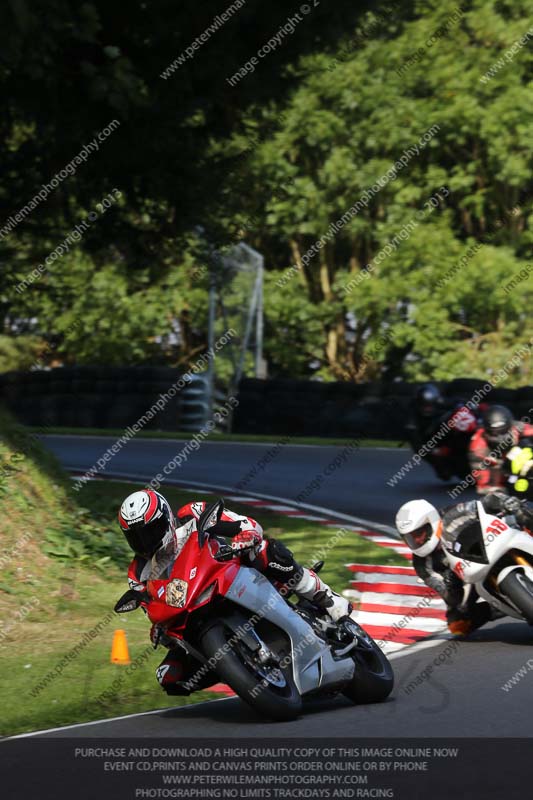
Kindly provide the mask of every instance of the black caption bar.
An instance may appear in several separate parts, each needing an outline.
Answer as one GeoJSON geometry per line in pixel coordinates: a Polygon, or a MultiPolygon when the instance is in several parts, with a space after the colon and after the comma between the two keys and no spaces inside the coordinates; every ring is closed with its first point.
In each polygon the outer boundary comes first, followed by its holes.
{"type": "Polygon", "coordinates": [[[424,739],[351,739],[205,739],[127,739],[33,738],[4,740],[0,747],[2,797],[47,800],[108,798],[127,800],[255,798],[299,800],[324,800],[372,798],[392,798],[404,800],[425,796],[438,800],[459,794],[463,797],[490,800],[522,798],[529,783],[533,739],[424,739]]]}

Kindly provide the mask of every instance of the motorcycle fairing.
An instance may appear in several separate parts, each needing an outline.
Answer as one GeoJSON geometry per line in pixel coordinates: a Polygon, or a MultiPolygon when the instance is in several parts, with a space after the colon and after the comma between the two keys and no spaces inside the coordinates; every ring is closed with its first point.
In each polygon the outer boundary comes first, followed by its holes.
{"type": "Polygon", "coordinates": [[[299,692],[303,695],[324,687],[349,681],[355,672],[355,662],[349,658],[338,661],[333,658],[329,646],[317,637],[311,626],[296,612],[287,603],[267,579],[253,568],[245,567],[240,569],[225,595],[236,604],[254,612],[274,624],[290,637],[293,677],[299,692]]]}
{"type": "Polygon", "coordinates": [[[152,599],[147,606],[147,613],[153,623],[165,624],[172,620],[172,627],[183,629],[186,625],[188,615],[210,601],[215,594],[224,595],[239,570],[239,564],[235,562],[218,562],[213,557],[219,547],[217,540],[210,540],[205,547],[200,547],[197,535],[193,533],[175,560],[167,577],[148,581],[147,588],[152,599]],[[183,608],[169,606],[166,600],[171,585],[178,585],[187,598],[183,608]],[[202,595],[213,585],[213,590],[202,602],[202,595]]]}
{"type": "MultiPolygon", "coordinates": [[[[446,549],[446,557],[455,573],[468,583],[474,584],[479,595],[485,600],[507,615],[523,620],[523,615],[510,605],[500,596],[485,588],[485,581],[497,563],[511,550],[518,550],[528,554],[533,557],[533,537],[519,529],[512,527],[505,521],[505,529],[500,531],[502,519],[486,512],[482,504],[478,500],[477,509],[485,552],[487,557],[487,563],[481,563],[459,558],[453,555],[450,551],[446,549]]],[[[533,580],[533,568],[531,568],[531,576],[533,580]]]]}

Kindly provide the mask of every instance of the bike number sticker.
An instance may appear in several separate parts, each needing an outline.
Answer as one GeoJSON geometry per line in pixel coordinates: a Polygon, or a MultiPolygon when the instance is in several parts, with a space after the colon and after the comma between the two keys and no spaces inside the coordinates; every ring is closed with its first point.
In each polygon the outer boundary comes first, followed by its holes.
{"type": "Polygon", "coordinates": [[[501,520],[495,519],[487,529],[487,533],[493,534],[495,536],[499,535],[508,529],[508,525],[501,520]]]}
{"type": "Polygon", "coordinates": [[[459,578],[463,579],[464,577],[464,566],[463,562],[458,562],[453,569],[459,578]]]}

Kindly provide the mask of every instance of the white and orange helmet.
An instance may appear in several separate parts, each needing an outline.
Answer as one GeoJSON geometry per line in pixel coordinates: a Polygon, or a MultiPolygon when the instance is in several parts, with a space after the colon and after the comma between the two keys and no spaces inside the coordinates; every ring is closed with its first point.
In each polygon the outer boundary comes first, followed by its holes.
{"type": "Polygon", "coordinates": [[[438,545],[441,537],[442,522],[438,510],[426,500],[421,499],[410,501],[401,506],[397,513],[395,523],[399,534],[411,550],[417,555],[423,557],[430,555],[438,545]]]}

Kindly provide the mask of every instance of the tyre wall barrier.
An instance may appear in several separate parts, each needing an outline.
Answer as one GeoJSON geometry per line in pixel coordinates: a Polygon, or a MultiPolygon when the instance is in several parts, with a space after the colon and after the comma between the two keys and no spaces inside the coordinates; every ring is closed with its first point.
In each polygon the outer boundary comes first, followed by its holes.
{"type": "MultiPolygon", "coordinates": [[[[317,381],[244,379],[239,386],[239,405],[235,412],[234,432],[276,435],[346,437],[350,438],[361,436],[380,439],[405,439],[404,431],[413,398],[421,383],[363,384],[341,383],[322,383],[317,381]]],[[[438,384],[446,398],[465,401],[473,397],[476,391],[482,392],[482,399],[489,403],[507,405],[517,418],[529,417],[533,423],[533,385],[515,390],[492,388],[489,392],[485,381],[464,378],[438,384]]]]}
{"type": "MultiPolygon", "coordinates": [[[[234,432],[279,436],[360,437],[403,440],[405,426],[414,394],[421,384],[400,382],[389,384],[372,383],[358,384],[345,382],[325,383],[315,381],[283,379],[243,379],[239,387],[239,404],[234,413],[234,432]]],[[[3,373],[0,377],[0,401],[25,424],[42,427],[126,428],[139,420],[182,377],[175,369],[168,367],[63,367],[47,371],[3,373]]],[[[438,383],[446,398],[467,400],[480,390],[487,402],[507,405],[517,418],[529,418],[533,423],[533,385],[514,390],[495,388],[486,393],[486,382],[474,379],[459,378],[447,383],[438,383]]],[[[187,402],[181,403],[186,394],[178,391],[142,428],[174,431],[186,429],[187,402]]]]}
{"type": "Polygon", "coordinates": [[[169,391],[180,379],[180,373],[173,368],[161,367],[118,368],[89,367],[63,367],[46,371],[3,373],[0,377],[0,400],[20,421],[28,425],[43,427],[57,427],[124,428],[137,422],[159,401],[161,407],[154,409],[154,416],[141,422],[143,429],[179,430],[181,403],[179,390],[163,404],[159,397],[169,391]]]}

